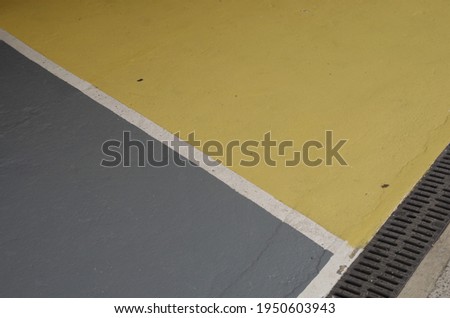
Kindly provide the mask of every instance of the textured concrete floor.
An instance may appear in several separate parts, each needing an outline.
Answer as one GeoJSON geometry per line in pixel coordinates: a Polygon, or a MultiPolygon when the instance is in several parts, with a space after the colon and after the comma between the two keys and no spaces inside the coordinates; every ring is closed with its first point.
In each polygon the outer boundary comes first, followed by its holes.
{"type": "Polygon", "coordinates": [[[450,298],[450,262],[449,262],[446,267],[437,280],[433,290],[432,291],[428,296],[429,297],[444,298],[450,298]]]}
{"type": "Polygon", "coordinates": [[[450,274],[449,268],[450,260],[450,227],[448,227],[441,236],[419,266],[410,280],[402,291],[399,297],[415,298],[436,297],[450,297],[450,288],[449,290],[450,274]]]}
{"type": "MultiPolygon", "coordinates": [[[[332,254],[242,196],[202,169],[193,166],[177,167],[173,163],[163,168],[150,167],[138,168],[134,159],[131,167],[104,168],[100,166],[102,143],[109,139],[121,139],[123,131],[130,131],[134,139],[157,141],[32,62],[0,41],[0,197],[0,297],[206,297],[210,296],[273,297],[296,297],[328,261],[332,254]]],[[[155,158],[161,158],[161,147],[155,147],[155,158]]]]}
{"type": "Polygon", "coordinates": [[[280,155],[273,156],[280,162],[276,168],[261,164],[250,169],[234,163],[231,169],[287,205],[303,214],[355,247],[363,247],[449,141],[450,122],[448,109],[450,68],[450,1],[436,0],[429,3],[421,0],[397,1],[348,0],[344,3],[321,0],[238,1],[184,0],[151,1],[141,0],[81,0],[69,3],[58,0],[41,0],[37,6],[32,0],[4,1],[0,9],[0,26],[56,63],[173,133],[180,132],[183,139],[193,130],[201,140],[218,140],[225,144],[232,140],[259,140],[269,130],[277,140],[293,140],[297,148],[310,139],[323,142],[324,130],[333,130],[336,139],[349,139],[342,152],[350,167],[335,165],[312,168],[301,165],[286,168],[280,155]]]}
{"type": "MultiPolygon", "coordinates": [[[[343,154],[351,165],[313,168],[300,166],[290,170],[283,165],[273,168],[262,165],[249,169],[234,165],[231,169],[284,204],[308,217],[354,247],[362,247],[424,172],[430,163],[449,140],[448,83],[450,68],[447,60],[450,50],[449,1],[434,1],[431,5],[420,1],[377,3],[370,1],[351,1],[345,5],[310,0],[269,2],[259,1],[197,1],[190,3],[180,0],[162,2],[83,0],[69,4],[56,0],[43,0],[38,7],[32,0],[0,2],[0,26],[52,60],[171,132],[181,131],[185,135],[195,129],[201,139],[216,139],[225,143],[233,139],[259,139],[268,129],[279,139],[293,139],[297,145],[311,139],[322,139],[324,130],[332,129],[338,138],[350,139],[343,154]]],[[[5,124],[29,125],[28,117],[23,122],[6,119],[5,124]]],[[[295,279],[295,290],[301,290],[303,285],[295,279]]]]}

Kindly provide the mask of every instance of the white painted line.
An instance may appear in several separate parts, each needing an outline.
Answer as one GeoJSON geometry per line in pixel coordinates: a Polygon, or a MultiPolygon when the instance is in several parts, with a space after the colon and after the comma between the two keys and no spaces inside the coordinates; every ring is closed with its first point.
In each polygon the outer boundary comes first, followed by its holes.
{"type": "MultiPolygon", "coordinates": [[[[196,148],[180,140],[185,146],[180,148],[180,155],[189,160],[189,148],[199,163],[199,166],[248,199],[259,205],[278,219],[288,224],[316,243],[334,254],[332,258],[300,296],[324,297],[341,275],[337,273],[341,266],[348,266],[353,259],[353,250],[347,243],[297,211],[289,207],[258,187],[223,165],[212,166],[207,165],[203,159],[206,155],[196,148]]],[[[83,80],[49,60],[4,30],[0,29],[0,39],[34,62],[80,91],[119,116],[161,142],[166,144],[173,149],[169,141],[177,139],[173,134],[101,91],[91,84],[83,80]]],[[[208,161],[214,161],[210,157],[208,161]]]]}

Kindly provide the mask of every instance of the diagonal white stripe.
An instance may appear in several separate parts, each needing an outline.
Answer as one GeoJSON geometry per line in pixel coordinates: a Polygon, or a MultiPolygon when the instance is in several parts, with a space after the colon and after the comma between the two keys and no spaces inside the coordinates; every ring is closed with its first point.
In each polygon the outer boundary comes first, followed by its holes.
{"type": "MultiPolygon", "coordinates": [[[[343,269],[347,268],[354,259],[358,251],[354,251],[347,243],[297,211],[284,204],[263,190],[223,165],[209,166],[202,160],[206,155],[196,148],[180,140],[183,145],[179,150],[180,155],[189,160],[189,151],[194,154],[194,158],[199,162],[199,166],[248,199],[259,205],[278,219],[288,224],[325,249],[334,253],[331,259],[303,292],[300,297],[325,297],[341,276],[343,269]]],[[[127,121],[145,132],[154,138],[173,148],[169,142],[177,138],[173,134],[101,91],[91,84],[83,80],[51,61],[22,42],[4,30],[0,29],[0,40],[2,40],[25,56],[94,100],[127,121]]],[[[208,157],[210,162],[215,160],[208,157]]]]}

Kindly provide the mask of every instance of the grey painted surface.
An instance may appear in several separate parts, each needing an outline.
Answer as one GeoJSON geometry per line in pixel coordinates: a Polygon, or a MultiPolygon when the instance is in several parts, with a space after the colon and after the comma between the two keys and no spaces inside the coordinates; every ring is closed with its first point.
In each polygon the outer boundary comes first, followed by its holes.
{"type": "Polygon", "coordinates": [[[113,138],[120,139],[123,131],[131,131],[133,139],[149,140],[149,136],[22,56],[4,43],[0,44],[0,297],[214,297],[219,296],[274,297],[297,296],[330,258],[331,254],[199,168],[170,166],[165,168],[102,168],[99,164],[102,158],[100,147],[105,140],[113,138]]]}

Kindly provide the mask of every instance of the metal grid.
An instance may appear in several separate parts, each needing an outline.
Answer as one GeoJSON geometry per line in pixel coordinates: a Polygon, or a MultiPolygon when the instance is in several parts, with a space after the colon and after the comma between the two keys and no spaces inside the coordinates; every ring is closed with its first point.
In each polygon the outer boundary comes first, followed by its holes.
{"type": "Polygon", "coordinates": [[[430,249],[440,236],[450,222],[450,145],[448,145],[432,166],[417,184],[411,192],[397,208],[363,251],[345,273],[329,294],[329,297],[395,297],[399,294],[406,283],[430,249]]]}

